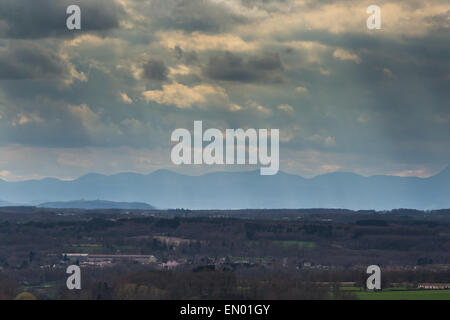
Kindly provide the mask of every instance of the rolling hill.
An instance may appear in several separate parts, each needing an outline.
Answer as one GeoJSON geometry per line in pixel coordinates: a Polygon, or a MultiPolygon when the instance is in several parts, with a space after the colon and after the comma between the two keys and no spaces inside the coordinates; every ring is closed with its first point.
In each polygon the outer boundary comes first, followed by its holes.
{"type": "Polygon", "coordinates": [[[222,209],[261,208],[343,208],[357,210],[364,209],[387,210],[396,208],[431,209],[450,208],[450,167],[436,175],[428,178],[385,176],[364,177],[356,174],[340,172],[327,174],[308,179],[298,176],[281,172],[274,176],[261,176],[258,171],[232,172],[219,172],[196,176],[188,176],[165,170],[159,170],[147,175],[132,173],[123,173],[114,175],[88,174],[72,181],[63,181],[56,179],[33,180],[20,182],[7,182],[0,179],[0,195],[5,202],[32,204],[50,202],[72,201],[76,199],[101,199],[122,202],[143,202],[159,208],[222,209]]]}
{"type": "Polygon", "coordinates": [[[86,210],[103,209],[108,209],[137,210],[151,210],[155,208],[146,203],[136,202],[118,202],[99,200],[94,200],[90,201],[86,200],[78,200],[76,201],[69,201],[53,202],[41,203],[38,207],[46,208],[69,209],[82,209],[86,210]]]}

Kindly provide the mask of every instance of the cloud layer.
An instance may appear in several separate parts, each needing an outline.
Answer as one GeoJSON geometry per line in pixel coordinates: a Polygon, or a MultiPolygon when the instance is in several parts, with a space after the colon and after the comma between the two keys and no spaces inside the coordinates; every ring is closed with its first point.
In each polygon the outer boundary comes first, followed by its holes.
{"type": "MultiPolygon", "coordinates": [[[[445,0],[419,1],[379,1],[382,15],[382,30],[366,30],[368,1],[250,0],[89,0],[68,1],[36,0],[3,0],[0,5],[0,169],[4,178],[10,180],[44,176],[75,177],[90,171],[109,173],[124,171],[148,172],[158,168],[174,168],[169,160],[171,132],[178,127],[192,129],[193,120],[203,120],[205,126],[219,128],[280,128],[281,170],[308,176],[339,170],[351,171],[363,174],[430,175],[450,164],[450,4],[445,0]],[[82,9],[82,31],[68,31],[65,25],[66,6],[77,3],[82,9]]],[[[195,173],[218,168],[176,168],[195,173]]]]}

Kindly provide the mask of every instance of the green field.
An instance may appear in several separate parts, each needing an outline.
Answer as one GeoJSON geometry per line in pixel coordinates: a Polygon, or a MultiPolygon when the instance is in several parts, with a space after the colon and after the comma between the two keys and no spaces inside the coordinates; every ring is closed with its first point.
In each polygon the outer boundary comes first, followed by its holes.
{"type": "Polygon", "coordinates": [[[342,291],[360,291],[361,288],[360,287],[352,286],[343,286],[339,289],[342,291]]]}
{"type": "Polygon", "coordinates": [[[362,300],[450,300],[450,290],[419,290],[403,291],[395,290],[393,291],[371,292],[354,292],[357,299],[362,300]]]}

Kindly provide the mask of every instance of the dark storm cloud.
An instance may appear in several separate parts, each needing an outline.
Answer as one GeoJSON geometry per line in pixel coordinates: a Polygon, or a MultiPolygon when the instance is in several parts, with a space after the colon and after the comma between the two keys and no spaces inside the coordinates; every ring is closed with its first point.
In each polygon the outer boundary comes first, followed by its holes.
{"type": "Polygon", "coordinates": [[[163,81],[167,80],[168,75],[169,71],[167,67],[164,62],[164,61],[156,59],[150,59],[144,64],[143,69],[144,77],[149,80],[156,80],[163,81]]]}
{"type": "Polygon", "coordinates": [[[268,54],[246,58],[241,57],[229,52],[224,52],[211,55],[207,64],[203,69],[203,73],[211,79],[218,80],[253,83],[280,83],[284,81],[283,72],[283,67],[279,54],[268,54]]]}
{"type": "MultiPolygon", "coordinates": [[[[334,74],[341,75],[346,72],[345,82],[354,83],[356,78],[358,86],[365,85],[373,91],[376,85],[380,91],[386,91],[387,83],[394,96],[399,96],[397,91],[409,86],[414,82],[419,86],[432,88],[434,92],[429,98],[435,101],[437,97],[448,95],[450,83],[445,80],[450,73],[450,42],[446,41],[450,36],[450,30],[440,28],[429,32],[422,36],[402,36],[401,40],[388,36],[368,36],[354,33],[334,34],[324,31],[303,31],[299,34],[306,41],[314,41],[328,46],[332,48],[323,63],[334,69],[334,74]],[[343,48],[357,55],[361,60],[361,64],[343,63],[332,58],[333,48],[343,48]],[[384,69],[389,69],[388,73],[392,73],[392,78],[390,82],[386,83],[388,74],[383,73],[384,69]]],[[[387,105],[381,102],[379,108],[385,109],[387,105]]],[[[332,83],[331,87],[337,87],[339,83],[332,83]]],[[[387,97],[384,93],[381,97],[387,97]]],[[[407,96],[415,93],[411,92],[407,96]]]]}
{"type": "Polygon", "coordinates": [[[293,4],[293,0],[244,0],[240,2],[235,2],[200,0],[166,0],[152,2],[150,12],[155,27],[163,29],[176,29],[188,32],[198,31],[208,33],[214,33],[227,32],[231,30],[236,26],[242,24],[246,24],[257,19],[267,17],[274,12],[284,12],[289,11],[293,4]]]}
{"type": "Polygon", "coordinates": [[[61,100],[55,101],[42,97],[31,99],[22,99],[19,97],[10,97],[8,106],[2,110],[2,117],[0,120],[0,145],[7,144],[17,144],[31,146],[71,147],[85,145],[89,142],[89,138],[82,126],[78,118],[74,117],[68,112],[67,103],[61,100]]]}
{"type": "Polygon", "coordinates": [[[37,44],[31,43],[14,42],[9,46],[4,48],[0,48],[0,79],[7,80],[38,79],[52,79],[68,76],[68,69],[65,62],[57,55],[52,51],[37,44]]]}
{"type": "Polygon", "coordinates": [[[321,43],[333,47],[337,47],[355,50],[368,50],[383,53],[390,53],[394,56],[404,55],[411,56],[416,56],[423,55],[422,59],[427,59],[432,58],[433,61],[436,57],[443,57],[448,58],[448,53],[450,49],[450,43],[444,40],[450,36],[450,29],[445,27],[444,20],[440,15],[429,19],[436,21],[441,21],[433,26],[439,25],[442,28],[431,29],[423,36],[413,36],[403,35],[400,40],[389,35],[384,36],[380,35],[367,36],[366,34],[347,32],[348,33],[337,34],[323,30],[299,31],[296,36],[304,41],[311,41],[321,43]]]}
{"type": "Polygon", "coordinates": [[[56,36],[74,36],[75,32],[67,30],[66,23],[67,16],[66,11],[67,7],[71,5],[77,5],[81,7],[82,27],[82,32],[97,31],[103,31],[119,27],[119,22],[120,16],[124,14],[123,9],[116,0],[37,0],[31,1],[27,0],[2,0],[0,3],[0,38],[35,39],[56,36]]]}
{"type": "Polygon", "coordinates": [[[245,23],[249,20],[245,17],[232,12],[223,5],[205,0],[169,0],[165,1],[156,1],[152,3],[152,16],[155,21],[157,26],[164,29],[178,29],[187,31],[220,32],[225,31],[240,23],[245,23]]]}

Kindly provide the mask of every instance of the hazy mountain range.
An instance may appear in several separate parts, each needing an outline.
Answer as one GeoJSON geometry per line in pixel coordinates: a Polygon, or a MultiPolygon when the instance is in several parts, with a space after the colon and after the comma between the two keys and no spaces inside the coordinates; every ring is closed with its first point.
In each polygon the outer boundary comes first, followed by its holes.
{"type": "Polygon", "coordinates": [[[49,208],[70,209],[72,208],[88,210],[101,209],[123,209],[146,210],[150,210],[155,208],[146,203],[138,202],[117,202],[101,200],[77,200],[75,201],[68,201],[50,202],[42,203],[37,207],[49,208]]]}
{"type": "Polygon", "coordinates": [[[109,176],[98,174],[88,174],[72,181],[63,181],[56,179],[33,180],[20,182],[7,182],[0,179],[0,197],[5,203],[28,204],[40,204],[46,202],[72,201],[76,199],[94,200],[98,199],[125,202],[146,202],[158,208],[225,209],[254,208],[325,208],[372,209],[381,210],[397,208],[431,209],[450,208],[450,167],[430,178],[383,176],[364,177],[356,174],[339,172],[327,174],[308,179],[298,176],[281,172],[274,176],[260,176],[259,171],[237,172],[219,172],[196,176],[188,176],[165,170],[159,170],[147,175],[124,173],[109,176]]]}

